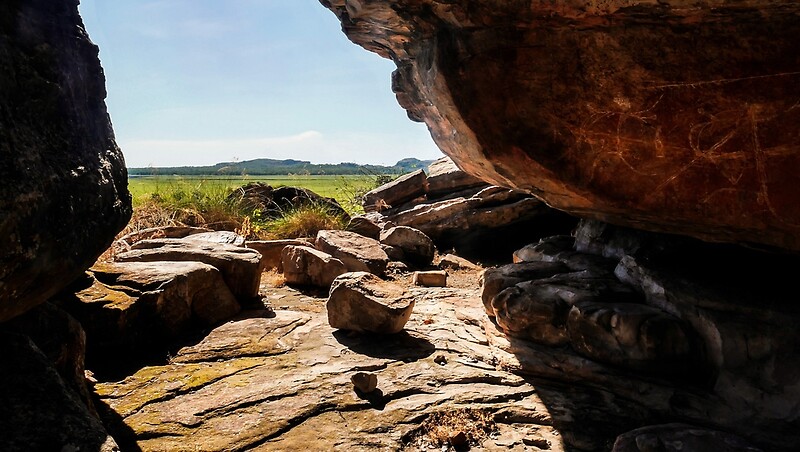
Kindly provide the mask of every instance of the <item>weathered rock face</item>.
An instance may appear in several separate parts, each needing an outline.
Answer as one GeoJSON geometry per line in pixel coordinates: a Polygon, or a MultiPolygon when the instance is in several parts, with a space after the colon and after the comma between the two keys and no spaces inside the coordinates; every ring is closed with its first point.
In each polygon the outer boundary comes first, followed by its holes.
{"type": "Polygon", "coordinates": [[[308,285],[329,288],[333,281],[340,275],[348,271],[343,262],[326,253],[307,246],[285,246],[282,252],[282,266],[286,284],[308,285]]]}
{"type": "Polygon", "coordinates": [[[318,233],[316,241],[316,248],[342,261],[350,272],[360,271],[369,272],[376,275],[384,275],[389,259],[378,241],[348,231],[330,230],[323,230],[318,233]]]}
{"type": "Polygon", "coordinates": [[[148,239],[136,243],[134,250],[117,255],[116,259],[121,262],[203,262],[216,268],[221,272],[226,283],[234,295],[242,300],[246,300],[257,296],[261,272],[261,256],[256,250],[218,243],[188,241],[181,239],[148,239]]]}
{"type": "Polygon", "coordinates": [[[76,282],[74,290],[66,290],[56,297],[56,301],[84,325],[87,333],[89,356],[97,361],[112,360],[121,354],[129,358],[131,354],[148,352],[162,348],[171,341],[199,327],[208,327],[236,315],[242,308],[223,279],[221,272],[209,264],[191,262],[141,262],[98,264],[91,268],[92,277],[76,282]]]}
{"type": "Polygon", "coordinates": [[[80,275],[110,244],[114,236],[128,221],[131,211],[126,171],[122,156],[115,142],[105,103],[104,77],[97,55],[98,51],[84,31],[75,0],[59,1],[34,0],[23,2],[4,2],[0,7],[0,158],[0,316],[0,323],[42,302],[80,275]]]}
{"type": "Polygon", "coordinates": [[[382,231],[380,235],[380,242],[385,245],[399,248],[402,252],[404,259],[399,259],[410,264],[421,266],[429,265],[432,261],[436,251],[435,245],[429,237],[419,230],[405,226],[397,226],[382,231]]]}
{"type": "Polygon", "coordinates": [[[533,193],[552,206],[571,213],[638,228],[685,234],[712,241],[757,243],[800,251],[800,205],[796,201],[800,148],[796,124],[800,121],[800,56],[800,4],[762,0],[712,0],[700,3],[688,0],[620,0],[579,2],[568,0],[517,2],[490,0],[400,0],[366,1],[322,0],[342,21],[344,32],[356,43],[397,63],[392,87],[411,118],[426,122],[438,146],[464,170],[488,182],[533,193]]]}
{"type": "Polygon", "coordinates": [[[411,315],[415,304],[415,298],[398,285],[387,281],[383,281],[373,274],[362,272],[345,273],[334,280],[326,306],[328,313],[328,320],[330,325],[335,328],[360,332],[370,332],[382,334],[400,333],[411,315]]]}
{"type": "Polygon", "coordinates": [[[74,392],[65,385],[48,359],[29,338],[16,334],[0,333],[0,345],[3,351],[4,371],[0,373],[0,425],[0,449],[7,451],[38,450],[88,450],[106,452],[120,451],[116,443],[108,434],[98,419],[93,416],[74,392]]]}
{"type": "MultiPolygon", "coordinates": [[[[501,366],[537,376],[591,382],[618,396],[645,403],[650,414],[659,413],[641,425],[669,422],[686,422],[737,434],[769,450],[795,449],[800,372],[796,357],[798,306],[786,295],[794,292],[794,281],[786,278],[786,272],[800,268],[798,256],[757,252],[732,245],[709,244],[685,237],[672,237],[583,221],[577,232],[577,240],[567,237],[553,237],[515,253],[519,263],[485,271],[483,301],[494,322],[486,322],[492,343],[510,355],[497,354],[501,366]],[[560,265],[567,270],[549,277],[545,265],[560,265]],[[576,246],[598,254],[592,256],[576,251],[576,246]],[[495,336],[492,331],[501,331],[510,337],[495,336]]],[[[683,450],[711,450],[715,441],[728,441],[722,436],[683,429],[639,432],[627,438],[624,450],[669,450],[682,444],[683,450]]],[[[589,430],[600,427],[595,416],[585,424],[589,430]]]]}

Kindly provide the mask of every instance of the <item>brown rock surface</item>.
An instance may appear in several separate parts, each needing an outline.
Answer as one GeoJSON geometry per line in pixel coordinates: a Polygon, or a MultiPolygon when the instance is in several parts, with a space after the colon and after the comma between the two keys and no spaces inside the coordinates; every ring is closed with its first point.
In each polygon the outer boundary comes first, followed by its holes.
{"type": "Polygon", "coordinates": [[[646,452],[650,451],[673,452],[704,451],[725,452],[759,452],[763,450],[750,444],[734,434],[699,427],[685,424],[674,423],[669,424],[650,426],[637,429],[619,436],[615,441],[612,452],[646,452]]]}
{"type": "Polygon", "coordinates": [[[692,359],[693,343],[688,332],[688,328],[677,318],[657,308],[633,303],[609,303],[585,301],[575,303],[570,310],[567,325],[571,346],[579,353],[593,360],[618,365],[622,367],[649,372],[658,372],[662,375],[667,374],[685,375],[696,361],[692,359]]]}
{"type": "Polygon", "coordinates": [[[445,156],[435,161],[429,166],[427,178],[428,184],[428,195],[433,198],[470,188],[489,185],[487,183],[461,170],[449,157],[445,156]]]}
{"type": "Polygon", "coordinates": [[[285,246],[282,252],[282,266],[285,280],[287,284],[308,285],[329,288],[332,282],[340,275],[348,271],[344,264],[339,260],[326,253],[307,246],[285,246]]]}
{"type": "Polygon", "coordinates": [[[212,266],[198,262],[132,262],[97,264],[91,270],[93,275],[84,286],[71,293],[66,291],[59,295],[58,301],[61,306],[80,321],[86,330],[90,354],[99,359],[114,358],[120,354],[137,353],[162,348],[172,340],[187,333],[197,326],[208,327],[235,315],[242,309],[224,282],[220,272],[212,266]]]}
{"type": "Polygon", "coordinates": [[[0,9],[0,168],[0,321],[5,321],[43,302],[82,274],[111,243],[116,233],[124,227],[131,214],[131,202],[127,187],[127,175],[122,155],[116,144],[104,101],[106,94],[97,48],[88,38],[78,12],[78,0],[32,0],[23,2],[3,2],[0,9]]]}
{"type": "Polygon", "coordinates": [[[261,265],[266,270],[276,268],[281,271],[281,261],[283,248],[290,245],[297,246],[313,246],[313,238],[308,241],[298,239],[283,239],[279,240],[269,240],[247,241],[246,247],[258,251],[261,255],[261,265]]]}
{"type": "Polygon", "coordinates": [[[402,0],[358,2],[327,0],[322,3],[339,17],[350,40],[397,63],[392,88],[411,118],[425,121],[439,147],[466,171],[488,182],[533,193],[557,209],[626,226],[690,235],[711,241],[756,243],[800,251],[800,205],[796,201],[800,150],[796,125],[800,119],[796,104],[800,96],[800,20],[800,5],[794,2],[763,0],[712,0],[700,3],[691,0],[599,1],[402,0]]]}
{"type": "Polygon", "coordinates": [[[369,272],[379,276],[384,274],[389,260],[388,256],[378,241],[349,231],[331,230],[319,231],[315,244],[316,248],[341,260],[351,272],[360,271],[369,272]]]}
{"type": "Polygon", "coordinates": [[[390,182],[368,192],[364,195],[362,204],[367,212],[384,210],[392,207],[396,207],[408,201],[425,195],[427,191],[427,179],[424,170],[418,170],[411,173],[401,176],[390,182]]]}
{"type": "Polygon", "coordinates": [[[248,300],[257,296],[262,268],[260,255],[256,250],[236,246],[209,242],[195,242],[178,239],[151,239],[138,242],[131,251],[114,256],[120,262],[157,262],[164,261],[187,262],[203,262],[216,268],[221,272],[228,287],[235,296],[243,300],[248,300]]]}
{"type": "Polygon", "coordinates": [[[398,226],[383,230],[380,234],[380,240],[381,244],[387,245],[398,248],[402,251],[403,258],[394,260],[401,260],[407,263],[418,266],[425,266],[431,264],[436,250],[436,248],[432,240],[420,230],[405,226],[398,226]]]}
{"type": "Polygon", "coordinates": [[[0,332],[21,334],[30,338],[39,350],[46,355],[51,364],[59,374],[63,382],[73,393],[77,395],[92,415],[96,415],[86,382],[85,371],[86,335],[80,323],[61,308],[49,302],[45,302],[22,315],[0,325],[0,332]]]}
{"type": "MultiPolygon", "coordinates": [[[[799,439],[797,421],[787,417],[797,399],[784,387],[784,404],[752,397],[747,402],[708,383],[709,374],[701,367],[688,376],[689,382],[656,374],[646,375],[588,359],[565,347],[549,347],[505,335],[484,314],[475,272],[455,271],[449,288],[408,288],[417,303],[403,333],[392,335],[348,334],[328,326],[324,299],[307,296],[288,288],[261,287],[275,311],[248,312],[212,331],[197,344],[180,349],[169,363],[145,368],[123,380],[97,384],[97,393],[122,424],[114,430],[128,447],[133,441],[143,450],[425,450],[442,446],[432,443],[424,428],[429,419],[473,409],[487,414],[495,432],[470,445],[474,451],[579,450],[609,450],[617,436],[634,429],[666,422],[682,422],[737,434],[766,450],[793,451],[799,439]],[[350,377],[359,371],[377,375],[379,386],[371,395],[354,392],[350,377]],[[764,417],[767,411],[782,417],[764,417]]],[[[739,375],[751,375],[758,363],[743,367],[739,375]]]]}
{"type": "Polygon", "coordinates": [[[392,282],[384,281],[372,274],[365,272],[353,272],[340,275],[332,284],[326,306],[329,324],[334,328],[358,332],[367,332],[383,334],[393,334],[402,331],[413,310],[416,299],[401,286],[392,282]]]}
{"type": "Polygon", "coordinates": [[[271,316],[251,311],[213,330],[201,343],[179,350],[170,363],[144,368],[124,380],[97,384],[97,394],[119,422],[115,431],[123,448],[153,451],[192,450],[216,451],[239,450],[269,451],[282,450],[394,450],[415,451],[432,446],[420,426],[426,418],[467,409],[490,413],[497,431],[471,448],[475,451],[526,451],[524,440],[549,443],[553,452],[565,451],[565,446],[537,386],[507,372],[493,369],[492,353],[480,324],[482,313],[473,274],[461,276],[472,283],[469,288],[412,288],[419,303],[405,333],[383,336],[342,334],[327,324],[324,299],[304,296],[290,288],[263,288],[271,302],[282,305],[271,316]],[[350,377],[360,372],[375,374],[379,387],[367,395],[355,392],[350,377]],[[446,366],[434,363],[435,356],[446,356],[446,366]]]}

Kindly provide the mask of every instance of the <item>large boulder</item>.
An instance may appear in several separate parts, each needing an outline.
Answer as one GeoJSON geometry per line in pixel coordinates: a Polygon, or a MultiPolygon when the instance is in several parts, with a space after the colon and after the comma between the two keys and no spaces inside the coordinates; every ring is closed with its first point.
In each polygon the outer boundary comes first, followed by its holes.
{"type": "Polygon", "coordinates": [[[111,243],[116,233],[124,227],[131,215],[131,200],[127,188],[127,173],[121,152],[116,144],[104,101],[106,94],[97,48],[88,38],[78,13],[78,0],[33,0],[22,2],[4,2],[0,7],[0,93],[0,241],[0,322],[7,320],[43,302],[80,275],[111,243]]]}
{"type": "Polygon", "coordinates": [[[331,230],[323,230],[318,233],[316,241],[316,248],[335,257],[343,262],[349,271],[363,271],[372,273],[376,275],[384,275],[389,258],[377,240],[371,239],[349,231],[331,230]]]}
{"type": "Polygon", "coordinates": [[[281,262],[283,249],[287,246],[313,246],[313,240],[306,241],[299,239],[282,239],[278,240],[259,240],[246,242],[246,247],[258,251],[261,255],[261,265],[264,270],[275,269],[282,271],[282,266],[281,262]]]}
{"type": "Polygon", "coordinates": [[[350,40],[397,63],[392,88],[411,118],[425,121],[437,145],[465,171],[487,182],[532,193],[558,209],[627,226],[688,235],[711,241],[757,243],[800,251],[800,203],[796,202],[800,149],[796,129],[800,116],[796,103],[800,95],[799,3],[768,0],[667,0],[582,2],[569,0],[518,2],[491,0],[347,2],[338,0],[323,3],[339,17],[350,40]]]}
{"type": "Polygon", "coordinates": [[[494,299],[500,292],[521,282],[550,277],[562,273],[566,273],[569,269],[563,264],[556,262],[528,262],[530,263],[511,264],[497,267],[489,268],[483,271],[480,278],[481,291],[481,297],[487,314],[491,317],[495,317],[495,311],[493,307],[494,299]]]}
{"type": "Polygon", "coordinates": [[[237,314],[241,307],[216,268],[200,262],[130,262],[98,264],[91,268],[92,276],[83,284],[59,295],[56,302],[73,315],[85,326],[90,354],[97,357],[111,357],[122,352],[138,353],[152,349],[164,348],[168,342],[188,333],[193,329],[212,326],[237,314]]]}
{"type": "Polygon", "coordinates": [[[341,275],[334,281],[326,304],[329,324],[334,328],[352,331],[391,334],[401,332],[412,313],[415,302],[414,296],[404,290],[402,286],[382,280],[372,274],[364,272],[354,272],[341,275]]]}
{"type": "Polygon", "coordinates": [[[261,256],[256,250],[218,243],[197,241],[188,241],[180,239],[151,239],[137,242],[132,251],[116,255],[115,259],[120,262],[155,262],[164,261],[187,262],[202,262],[217,268],[222,274],[226,284],[232,293],[238,298],[245,300],[251,299],[257,296],[259,288],[262,269],[261,262],[261,256]]]}
{"type": "Polygon", "coordinates": [[[431,264],[436,251],[436,247],[431,239],[421,231],[407,226],[397,226],[382,231],[380,234],[380,240],[381,244],[387,245],[398,248],[402,251],[403,258],[399,260],[418,266],[423,266],[431,264]]]}
{"type": "Polygon", "coordinates": [[[425,195],[427,191],[427,177],[423,170],[417,170],[417,171],[404,175],[390,182],[368,192],[364,195],[362,203],[364,208],[367,212],[384,210],[392,207],[396,207],[408,201],[425,195]]]}
{"type": "Polygon", "coordinates": [[[499,292],[491,301],[491,308],[498,324],[507,334],[549,345],[563,345],[569,342],[567,327],[568,316],[572,307],[580,302],[596,302],[603,301],[626,303],[638,301],[641,297],[630,288],[612,277],[599,278],[589,272],[574,272],[533,279],[518,283],[499,292]]]}
{"type": "Polygon", "coordinates": [[[345,219],[349,219],[349,215],[335,199],[321,196],[308,189],[288,186],[273,187],[261,182],[253,182],[238,188],[229,195],[229,199],[240,202],[245,208],[258,211],[263,217],[270,218],[279,217],[292,210],[304,207],[313,206],[324,208],[331,214],[340,216],[345,219]]]}
{"type": "Polygon", "coordinates": [[[569,312],[568,328],[571,346],[578,352],[594,360],[637,370],[663,374],[667,373],[682,375],[691,369],[693,344],[686,324],[675,317],[657,308],[640,304],[582,301],[574,304],[569,312]]]}
{"type": "Polygon", "coordinates": [[[335,278],[348,271],[343,262],[326,253],[307,246],[285,246],[282,252],[282,266],[285,280],[287,284],[308,285],[329,288],[335,278]]]}
{"type": "Polygon", "coordinates": [[[4,369],[0,375],[0,451],[89,451],[110,452],[119,451],[117,444],[108,434],[98,418],[94,417],[78,397],[62,380],[47,357],[40,351],[28,337],[16,334],[0,333],[0,344],[2,348],[4,369]]]}
{"type": "Polygon", "coordinates": [[[428,196],[434,198],[470,188],[489,185],[487,183],[461,170],[453,161],[450,157],[445,156],[435,161],[429,166],[427,178],[428,184],[428,196]]]}

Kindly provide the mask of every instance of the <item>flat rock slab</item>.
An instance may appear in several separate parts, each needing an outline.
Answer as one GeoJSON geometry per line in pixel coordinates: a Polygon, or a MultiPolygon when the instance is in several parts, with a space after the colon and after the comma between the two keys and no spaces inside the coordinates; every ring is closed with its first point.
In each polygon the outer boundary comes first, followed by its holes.
{"type": "Polygon", "coordinates": [[[242,247],[245,245],[245,237],[231,231],[212,231],[208,232],[204,232],[190,235],[184,238],[185,241],[218,243],[242,247]]]}
{"type": "Polygon", "coordinates": [[[445,156],[437,160],[429,165],[427,178],[428,184],[428,197],[431,198],[465,189],[489,184],[459,169],[450,157],[445,156]]]}
{"type": "Polygon", "coordinates": [[[207,242],[193,242],[180,239],[160,239],[158,240],[144,240],[136,244],[137,249],[117,255],[116,260],[123,262],[191,261],[202,262],[217,268],[222,274],[224,279],[230,290],[238,299],[250,299],[258,295],[261,271],[261,256],[256,250],[229,245],[207,242]]]}
{"type": "Polygon", "coordinates": [[[384,210],[421,196],[425,195],[428,185],[426,175],[422,169],[405,175],[366,193],[363,198],[362,204],[367,212],[384,210]]]}
{"type": "Polygon", "coordinates": [[[194,450],[214,451],[233,450],[418,450],[432,445],[420,426],[432,413],[449,413],[464,409],[485,411],[497,417],[495,433],[480,440],[471,450],[530,450],[525,441],[549,445],[551,451],[564,451],[563,441],[535,387],[519,377],[493,368],[491,352],[479,320],[483,315],[476,289],[412,289],[419,303],[404,333],[386,336],[344,334],[333,329],[326,320],[325,299],[308,297],[288,288],[264,289],[275,307],[275,317],[269,318],[259,313],[247,313],[215,329],[198,344],[178,351],[171,363],[143,369],[122,381],[100,383],[95,388],[102,401],[111,408],[128,433],[121,445],[151,451],[194,450]],[[368,394],[355,393],[351,378],[362,371],[377,376],[377,389],[368,394]],[[445,366],[433,361],[439,354],[447,357],[445,366]]]}

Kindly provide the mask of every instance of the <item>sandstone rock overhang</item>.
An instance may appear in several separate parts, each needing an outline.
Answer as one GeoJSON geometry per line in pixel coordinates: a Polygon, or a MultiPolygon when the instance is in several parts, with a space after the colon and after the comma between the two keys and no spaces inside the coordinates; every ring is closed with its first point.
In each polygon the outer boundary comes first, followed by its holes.
{"type": "Polygon", "coordinates": [[[642,229],[684,234],[710,241],[747,243],[800,251],[800,206],[797,188],[800,176],[800,4],[789,1],[761,0],[646,0],[579,1],[575,0],[320,0],[339,17],[344,33],[355,43],[392,60],[399,66],[393,75],[393,90],[411,118],[426,122],[437,145],[465,171],[494,184],[527,191],[556,208],[578,215],[642,229]]]}

